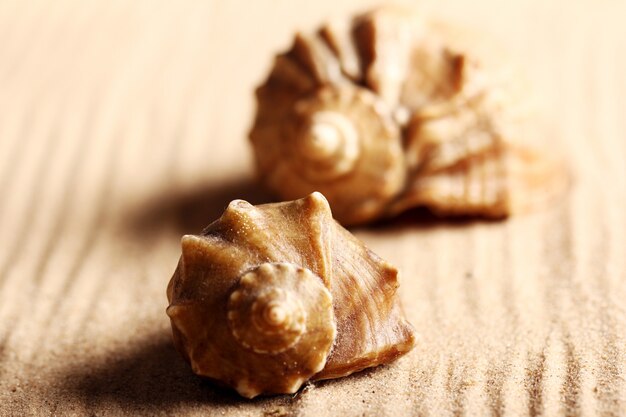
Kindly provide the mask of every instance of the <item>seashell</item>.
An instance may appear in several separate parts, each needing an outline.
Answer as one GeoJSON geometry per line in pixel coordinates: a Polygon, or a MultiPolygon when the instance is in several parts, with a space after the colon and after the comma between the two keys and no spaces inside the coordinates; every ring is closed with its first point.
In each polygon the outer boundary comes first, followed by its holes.
{"type": "Polygon", "coordinates": [[[443,26],[428,22],[410,10],[386,7],[356,17],[348,21],[333,21],[323,26],[314,35],[297,34],[291,49],[277,56],[266,82],[257,89],[257,114],[250,135],[261,180],[282,199],[296,199],[317,190],[327,196],[337,220],[345,225],[365,223],[418,206],[425,206],[442,215],[470,215],[502,217],[558,195],[565,182],[564,168],[559,160],[530,144],[529,121],[521,112],[527,100],[513,89],[519,82],[498,69],[488,72],[482,55],[443,26]]]}
{"type": "Polygon", "coordinates": [[[333,219],[328,202],[319,192],[299,200],[255,206],[241,200],[232,201],[221,217],[210,225],[199,236],[189,235],[182,238],[182,256],[167,289],[169,304],[167,312],[171,320],[175,346],[190,363],[194,372],[237,390],[244,397],[252,398],[261,394],[295,393],[306,381],[342,377],[366,368],[390,362],[409,351],[414,345],[413,330],[402,314],[396,292],[398,287],[397,270],[374,254],[333,219]]]}

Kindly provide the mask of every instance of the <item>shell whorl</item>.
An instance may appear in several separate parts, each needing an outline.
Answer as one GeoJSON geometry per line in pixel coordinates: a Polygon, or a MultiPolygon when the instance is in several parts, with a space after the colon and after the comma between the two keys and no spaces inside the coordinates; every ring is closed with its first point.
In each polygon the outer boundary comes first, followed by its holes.
{"type": "MultiPolygon", "coordinates": [[[[327,339],[333,341],[336,328],[332,308],[332,297],[319,278],[310,270],[286,263],[264,263],[245,273],[241,277],[237,286],[230,296],[228,306],[228,320],[231,331],[236,340],[245,347],[261,354],[275,354],[283,352],[300,342],[307,343],[307,332],[315,332],[326,335],[327,339]],[[312,306],[314,315],[309,314],[312,306]]],[[[326,360],[326,356],[318,356],[318,364],[313,368],[321,370],[326,360]]]]}
{"type": "Polygon", "coordinates": [[[253,135],[259,169],[268,185],[288,199],[300,198],[305,194],[318,191],[324,194],[333,208],[334,215],[341,223],[350,218],[355,222],[362,222],[378,215],[386,205],[401,189],[405,181],[405,163],[402,149],[401,132],[393,120],[391,109],[372,92],[364,88],[322,88],[302,98],[287,111],[290,116],[266,129],[255,130],[253,135]],[[350,194],[352,198],[346,202],[345,194],[350,194]]]}
{"type": "Polygon", "coordinates": [[[306,116],[305,121],[294,142],[297,150],[295,153],[302,162],[303,173],[310,181],[328,181],[348,172],[352,169],[357,161],[360,152],[359,133],[352,121],[339,112],[322,110],[306,116]]]}

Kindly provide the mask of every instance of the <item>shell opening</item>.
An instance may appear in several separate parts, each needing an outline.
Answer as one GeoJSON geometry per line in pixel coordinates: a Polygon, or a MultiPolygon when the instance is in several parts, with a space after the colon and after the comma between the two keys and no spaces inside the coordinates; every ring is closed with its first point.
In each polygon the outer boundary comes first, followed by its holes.
{"type": "Polygon", "coordinates": [[[309,116],[301,131],[297,142],[298,156],[305,162],[302,166],[307,177],[312,180],[330,180],[350,171],[356,163],[360,151],[359,134],[352,121],[341,113],[330,111],[318,111],[309,116]]]}

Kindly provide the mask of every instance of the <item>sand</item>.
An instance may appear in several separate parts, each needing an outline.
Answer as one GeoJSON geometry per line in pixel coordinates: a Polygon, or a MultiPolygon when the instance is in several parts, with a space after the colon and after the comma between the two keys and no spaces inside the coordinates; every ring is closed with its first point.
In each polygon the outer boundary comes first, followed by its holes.
{"type": "Polygon", "coordinates": [[[563,199],[547,209],[503,222],[444,222],[420,213],[374,227],[353,230],[369,247],[402,270],[400,293],[407,315],[419,334],[416,349],[397,362],[339,380],[309,385],[296,395],[244,400],[195,377],[171,346],[164,290],[180,254],[180,235],[198,231],[217,216],[231,199],[268,200],[253,181],[251,156],[245,139],[253,109],[252,88],[261,81],[275,51],[287,46],[294,28],[310,28],[326,16],[347,14],[374,2],[265,0],[252,2],[78,1],[24,2],[0,0],[0,305],[0,415],[232,415],[237,416],[568,415],[626,415],[626,117],[626,32],[622,20],[626,10],[623,2],[500,2],[494,1],[425,3],[424,10],[494,35],[523,66],[543,100],[546,123],[544,140],[562,148],[571,168],[572,187],[563,199]]]}

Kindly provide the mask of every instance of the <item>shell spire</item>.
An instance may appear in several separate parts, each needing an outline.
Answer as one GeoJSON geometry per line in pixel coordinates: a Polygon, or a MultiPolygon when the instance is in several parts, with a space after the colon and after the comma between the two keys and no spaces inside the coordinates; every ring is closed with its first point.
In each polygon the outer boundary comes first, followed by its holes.
{"type": "Polygon", "coordinates": [[[171,320],[175,346],[191,364],[194,372],[236,389],[242,396],[251,398],[261,394],[294,393],[307,381],[344,376],[368,367],[390,362],[411,349],[414,342],[413,330],[400,312],[397,295],[397,270],[365,248],[363,244],[333,220],[328,203],[321,193],[314,193],[300,200],[255,206],[241,200],[232,202],[221,217],[206,228],[201,236],[184,236],[181,259],[168,287],[168,314],[171,320]]]}
{"type": "Polygon", "coordinates": [[[480,42],[469,43],[449,28],[426,20],[412,10],[395,7],[383,7],[347,20],[329,22],[312,34],[297,34],[290,50],[277,56],[266,82],[257,89],[257,114],[250,135],[261,180],[282,199],[296,199],[317,190],[326,194],[337,220],[345,225],[367,223],[418,206],[425,206],[442,215],[473,215],[489,217],[502,217],[552,199],[561,194],[567,181],[563,163],[530,141],[538,134],[529,130],[532,119],[518,116],[529,101],[523,92],[515,91],[519,77],[512,77],[481,50],[480,42]],[[476,190],[487,193],[477,199],[476,190]],[[530,153],[534,164],[528,164],[530,153]]]}

